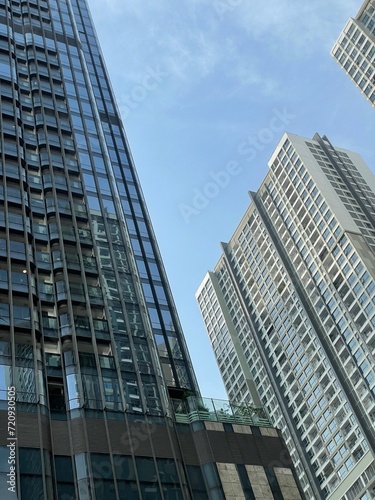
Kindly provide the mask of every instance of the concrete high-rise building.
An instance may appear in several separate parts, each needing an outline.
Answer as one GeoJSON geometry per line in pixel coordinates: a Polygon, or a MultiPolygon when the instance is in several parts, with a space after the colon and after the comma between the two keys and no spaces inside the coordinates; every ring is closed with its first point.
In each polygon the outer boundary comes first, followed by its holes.
{"type": "Polygon", "coordinates": [[[375,494],[375,241],[375,177],[358,154],[332,146],[328,139],[317,135],[311,140],[286,133],[269,161],[270,170],[256,193],[251,193],[252,201],[230,241],[222,244],[222,255],[214,270],[206,275],[196,295],[203,318],[228,395],[231,400],[242,400],[265,405],[273,425],[280,429],[288,447],[307,498],[321,499],[368,500],[375,494]]]}
{"type": "Polygon", "coordinates": [[[233,498],[301,498],[285,444],[261,407],[247,404],[233,405],[201,398],[143,197],[89,12],[86,0],[9,0],[0,2],[0,111],[1,115],[0,168],[0,496],[2,500],[218,499],[233,498]]]}
{"type": "Polygon", "coordinates": [[[365,0],[356,17],[350,18],[335,44],[331,52],[333,56],[374,108],[375,104],[375,0],[365,0]]]}

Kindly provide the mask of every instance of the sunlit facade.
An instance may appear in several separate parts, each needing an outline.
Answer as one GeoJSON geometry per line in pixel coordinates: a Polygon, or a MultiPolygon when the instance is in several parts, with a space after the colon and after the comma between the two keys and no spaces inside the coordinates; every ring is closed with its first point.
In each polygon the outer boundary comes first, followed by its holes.
{"type": "Polygon", "coordinates": [[[222,245],[223,253],[213,272],[207,274],[197,292],[196,296],[223,380],[230,399],[264,404],[274,426],[280,428],[289,450],[306,497],[318,499],[369,500],[375,492],[375,365],[374,360],[375,338],[375,177],[358,154],[332,146],[327,138],[316,134],[312,140],[285,133],[269,163],[270,170],[257,192],[251,194],[252,201],[230,241],[222,245]]]}
{"type": "Polygon", "coordinates": [[[375,108],[375,4],[374,0],[365,0],[360,10],[355,18],[350,18],[335,44],[331,52],[333,56],[369,102],[375,108]]]}

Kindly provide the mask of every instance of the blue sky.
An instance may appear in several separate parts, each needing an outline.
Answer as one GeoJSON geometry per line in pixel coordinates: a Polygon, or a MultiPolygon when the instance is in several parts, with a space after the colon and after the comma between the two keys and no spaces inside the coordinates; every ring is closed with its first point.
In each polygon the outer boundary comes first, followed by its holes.
{"type": "Polygon", "coordinates": [[[176,2],[171,0],[89,0],[89,3],[151,217],[203,396],[222,398],[226,396],[195,300],[195,293],[207,270],[212,269],[220,256],[220,242],[229,240],[249,203],[248,191],[257,190],[268,169],[267,163],[284,130],[311,138],[315,132],[327,135],[333,144],[360,153],[370,167],[375,170],[374,134],[375,130],[374,111],[330,55],[330,50],[349,17],[355,16],[361,5],[361,0],[317,0],[307,3],[295,0],[193,0],[176,2]]]}

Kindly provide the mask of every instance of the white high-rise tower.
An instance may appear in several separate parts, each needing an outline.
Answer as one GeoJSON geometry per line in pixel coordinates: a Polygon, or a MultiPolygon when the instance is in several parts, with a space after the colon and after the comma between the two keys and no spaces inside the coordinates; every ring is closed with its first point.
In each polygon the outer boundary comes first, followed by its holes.
{"type": "Polygon", "coordinates": [[[375,4],[374,0],[366,0],[355,18],[350,19],[341,33],[333,48],[331,53],[343,69],[356,85],[373,107],[375,106],[375,4]]]}
{"type": "Polygon", "coordinates": [[[251,193],[252,201],[230,241],[222,245],[223,253],[213,272],[207,273],[197,293],[197,299],[227,391],[230,398],[264,403],[274,426],[280,428],[288,446],[307,498],[356,500],[371,498],[375,484],[375,361],[375,178],[358,154],[342,149],[333,147],[327,138],[317,135],[311,140],[286,133],[269,161],[270,170],[257,193],[251,193]]]}

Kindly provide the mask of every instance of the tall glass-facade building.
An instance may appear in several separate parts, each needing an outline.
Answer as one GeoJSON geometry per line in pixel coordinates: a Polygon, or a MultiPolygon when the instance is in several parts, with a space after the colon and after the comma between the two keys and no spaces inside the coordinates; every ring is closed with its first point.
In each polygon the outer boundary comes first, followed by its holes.
{"type": "Polygon", "coordinates": [[[349,20],[340,35],[331,52],[332,55],[373,107],[375,107],[375,4],[374,0],[365,0],[360,9],[356,17],[349,20]]]}
{"type": "Polygon", "coordinates": [[[260,407],[203,400],[200,395],[117,108],[85,0],[1,0],[0,5],[0,89],[1,93],[0,224],[0,492],[1,499],[42,500],[229,498],[234,494],[252,499],[258,490],[272,498],[300,498],[286,446],[260,407]]]}
{"type": "Polygon", "coordinates": [[[230,399],[263,403],[268,411],[272,424],[280,429],[289,448],[306,497],[315,499],[370,500],[375,491],[375,177],[357,153],[332,146],[328,139],[316,134],[312,140],[285,133],[269,162],[270,170],[257,192],[251,194],[252,202],[230,241],[222,246],[223,253],[213,272],[207,273],[197,293],[197,299],[224,383],[230,399]]]}

